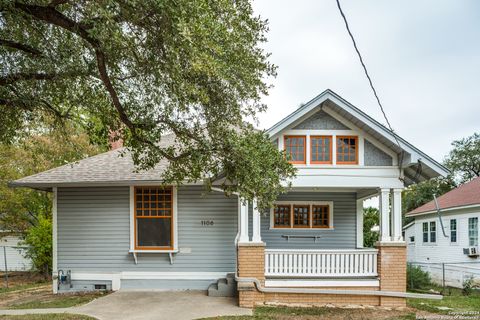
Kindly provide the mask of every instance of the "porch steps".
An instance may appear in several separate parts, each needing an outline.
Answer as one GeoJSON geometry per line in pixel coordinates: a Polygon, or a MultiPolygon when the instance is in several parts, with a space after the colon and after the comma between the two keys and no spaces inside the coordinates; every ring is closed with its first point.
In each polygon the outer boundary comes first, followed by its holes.
{"type": "Polygon", "coordinates": [[[235,273],[230,273],[224,278],[218,279],[216,283],[212,283],[208,288],[208,296],[219,297],[233,297],[237,296],[237,285],[235,279],[235,273]]]}

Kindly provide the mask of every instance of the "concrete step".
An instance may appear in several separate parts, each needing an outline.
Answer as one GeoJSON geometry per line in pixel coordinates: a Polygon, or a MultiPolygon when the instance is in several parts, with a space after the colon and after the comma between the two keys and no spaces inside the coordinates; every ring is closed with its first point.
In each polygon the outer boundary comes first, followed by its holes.
{"type": "Polygon", "coordinates": [[[237,295],[237,287],[236,282],[230,277],[226,277],[228,278],[223,278],[219,279],[216,283],[212,283],[208,288],[208,295],[210,296],[221,297],[233,297],[237,295]]]}

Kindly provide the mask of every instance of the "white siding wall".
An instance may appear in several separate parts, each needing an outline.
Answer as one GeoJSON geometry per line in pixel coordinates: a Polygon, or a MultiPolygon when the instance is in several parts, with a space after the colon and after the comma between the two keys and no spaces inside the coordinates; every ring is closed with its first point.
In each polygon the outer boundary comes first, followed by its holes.
{"type": "Polygon", "coordinates": [[[464,280],[471,275],[480,281],[480,258],[473,258],[469,257],[463,253],[463,248],[469,247],[468,228],[468,218],[473,217],[478,217],[480,221],[480,210],[461,209],[442,214],[442,218],[445,231],[448,237],[444,237],[437,214],[423,215],[416,217],[414,226],[405,229],[405,236],[407,243],[407,261],[419,265],[423,268],[431,273],[433,279],[439,282],[442,280],[442,263],[445,263],[445,276],[447,285],[461,287],[464,280]],[[422,227],[422,223],[436,221],[437,228],[436,237],[436,243],[423,243],[422,227]],[[457,243],[451,243],[450,237],[450,219],[457,219],[457,243]],[[410,243],[409,236],[415,236],[415,243],[410,243]]]}
{"type": "Polygon", "coordinates": [[[20,247],[21,238],[12,235],[2,237],[0,233],[0,271],[5,271],[5,259],[4,254],[6,253],[8,271],[26,271],[30,270],[32,266],[30,260],[24,257],[24,249],[20,247]],[[5,251],[3,250],[5,246],[5,251]]]}

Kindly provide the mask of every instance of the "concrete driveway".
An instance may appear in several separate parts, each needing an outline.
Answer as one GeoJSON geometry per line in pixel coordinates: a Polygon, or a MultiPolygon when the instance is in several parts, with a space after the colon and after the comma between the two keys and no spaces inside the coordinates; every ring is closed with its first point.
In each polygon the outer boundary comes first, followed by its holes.
{"type": "Polygon", "coordinates": [[[85,305],[68,309],[67,313],[76,313],[88,315],[95,317],[101,320],[120,319],[159,319],[157,320],[168,319],[182,320],[229,315],[252,315],[252,310],[238,307],[237,298],[211,297],[207,296],[205,291],[124,291],[120,290],[104,297],[95,300],[85,305]]]}

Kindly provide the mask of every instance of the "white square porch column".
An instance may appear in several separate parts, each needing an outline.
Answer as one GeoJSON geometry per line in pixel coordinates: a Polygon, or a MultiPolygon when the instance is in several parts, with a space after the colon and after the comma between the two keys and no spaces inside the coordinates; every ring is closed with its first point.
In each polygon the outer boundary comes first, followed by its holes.
{"type": "Polygon", "coordinates": [[[393,228],[392,237],[392,241],[398,242],[402,242],[403,241],[402,232],[402,210],[401,195],[402,189],[393,189],[392,196],[392,209],[393,213],[392,214],[392,224],[393,228]]]}
{"type": "Polygon", "coordinates": [[[260,230],[261,228],[261,224],[260,213],[257,206],[257,201],[253,199],[252,206],[253,213],[252,218],[252,242],[257,243],[261,243],[261,234],[260,230]]]}
{"type": "Polygon", "coordinates": [[[238,242],[241,243],[245,243],[249,242],[248,225],[248,202],[244,200],[239,197],[238,199],[239,221],[239,226],[240,232],[238,242]]]}
{"type": "Polygon", "coordinates": [[[380,215],[380,242],[391,242],[390,229],[390,212],[389,203],[390,189],[386,189],[382,188],[379,193],[380,215]]]}

